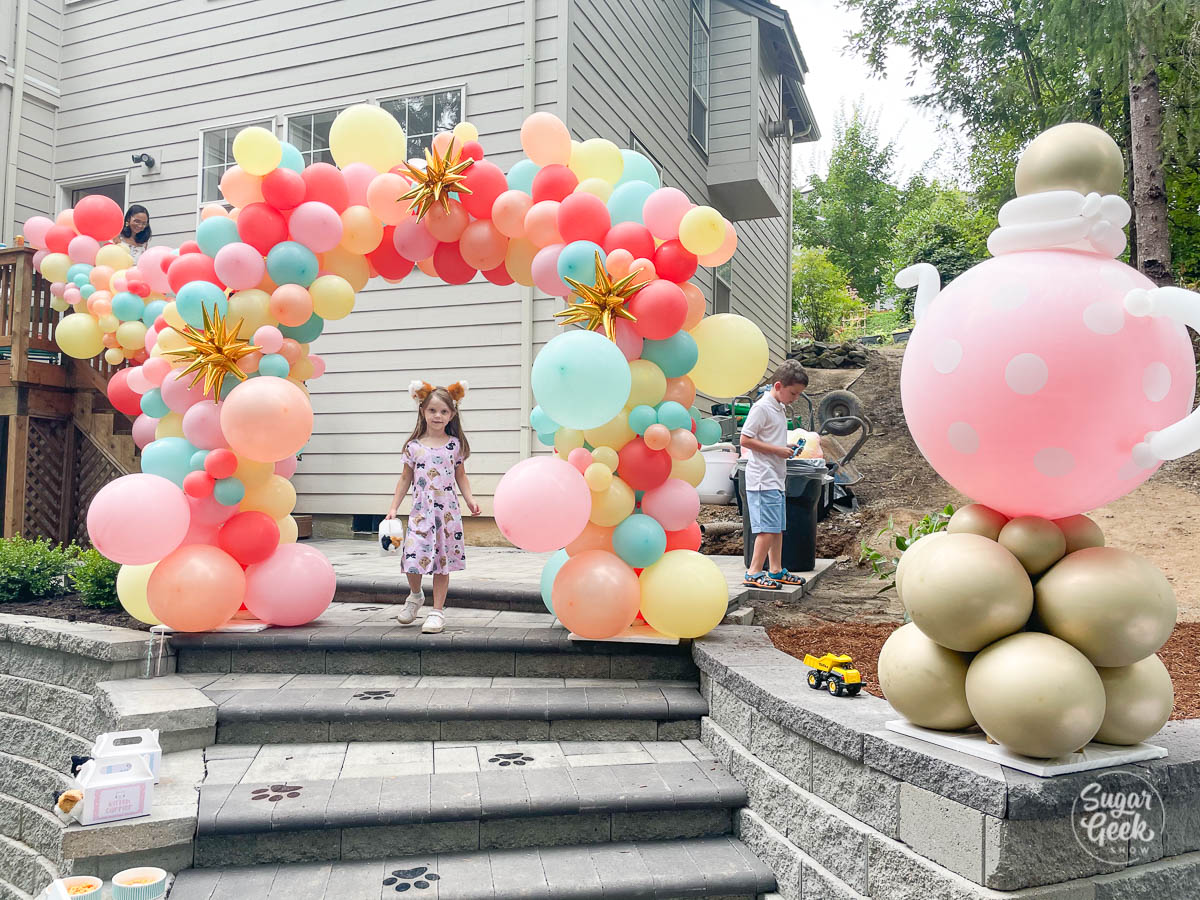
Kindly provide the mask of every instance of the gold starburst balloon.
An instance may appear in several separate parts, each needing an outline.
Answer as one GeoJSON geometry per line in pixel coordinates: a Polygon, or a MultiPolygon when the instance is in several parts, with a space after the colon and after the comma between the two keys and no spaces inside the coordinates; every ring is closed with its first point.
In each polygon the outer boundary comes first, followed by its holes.
{"type": "Polygon", "coordinates": [[[186,349],[165,351],[164,355],[192,361],[179,378],[196,372],[189,388],[203,379],[205,396],[211,395],[214,403],[219,401],[224,378],[228,374],[232,374],[239,380],[245,380],[248,375],[237,366],[238,360],[260,349],[248,341],[238,338],[237,333],[242,324],[241,319],[231,329],[220,313],[214,308],[211,319],[206,305],[202,310],[204,328],[200,330],[187,323],[181,333],[190,346],[186,349]]]}
{"type": "Polygon", "coordinates": [[[636,322],[636,317],[627,310],[624,305],[627,299],[649,283],[645,281],[633,283],[640,274],[640,270],[614,282],[605,269],[600,253],[595,254],[595,280],[593,284],[585,284],[570,278],[563,278],[581,298],[567,308],[554,314],[564,326],[573,324],[586,323],[587,330],[599,330],[602,326],[609,340],[615,341],[615,323],[618,318],[636,322]]]}
{"type": "Polygon", "coordinates": [[[466,172],[475,162],[471,157],[460,158],[456,140],[450,142],[442,156],[435,155],[426,147],[425,154],[426,165],[423,170],[407,162],[403,164],[414,183],[413,187],[399,198],[399,202],[410,201],[418,222],[436,202],[448,212],[451,190],[460,194],[473,193],[463,183],[466,172]]]}

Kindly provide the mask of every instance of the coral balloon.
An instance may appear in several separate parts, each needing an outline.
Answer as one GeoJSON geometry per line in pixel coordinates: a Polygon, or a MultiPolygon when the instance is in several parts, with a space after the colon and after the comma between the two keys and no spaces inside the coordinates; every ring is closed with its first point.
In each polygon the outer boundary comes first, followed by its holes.
{"type": "Polygon", "coordinates": [[[667,240],[658,247],[653,258],[655,269],[660,278],[678,283],[685,282],[693,276],[697,269],[698,261],[695,255],[686,250],[678,240],[667,240]]]}
{"type": "Polygon", "coordinates": [[[313,412],[305,391],[285,378],[262,376],[241,383],[231,391],[222,404],[221,425],[229,444],[238,454],[251,460],[270,463],[296,454],[312,436],[313,412]]]}
{"type": "Polygon", "coordinates": [[[272,555],[279,544],[280,530],[274,519],[261,511],[247,511],[236,514],[222,525],[217,535],[217,545],[243,566],[264,562],[272,555]]]}
{"type": "Polygon", "coordinates": [[[383,223],[389,225],[397,225],[410,216],[411,202],[399,200],[412,186],[411,182],[396,173],[384,172],[373,179],[367,189],[366,204],[372,213],[383,223]]]}
{"type": "Polygon", "coordinates": [[[635,316],[634,328],[644,339],[665,340],[680,330],[687,316],[688,306],[685,294],[677,284],[664,278],[652,282],[634,295],[626,304],[631,314],[635,316]]]}
{"type": "Polygon", "coordinates": [[[165,624],[178,631],[192,632],[213,630],[224,624],[238,611],[246,594],[247,580],[241,566],[225,552],[211,545],[195,544],[181,547],[163,558],[155,568],[147,583],[147,600],[152,614],[165,624]]]}
{"type": "Polygon", "coordinates": [[[639,437],[632,440],[618,451],[619,460],[618,474],[631,487],[636,490],[650,491],[658,487],[668,480],[671,469],[671,457],[663,451],[650,449],[643,438],[639,437]]]}
{"type": "Polygon", "coordinates": [[[263,200],[278,210],[284,211],[296,208],[303,202],[305,193],[305,183],[299,173],[286,168],[278,168],[263,177],[261,188],[263,200]]]}
{"type": "Polygon", "coordinates": [[[98,241],[107,241],[116,236],[122,229],[124,220],[122,208],[112,199],[104,195],[92,194],[82,198],[74,205],[73,218],[75,229],[80,235],[85,235],[98,241]]]}
{"type": "Polygon", "coordinates": [[[703,540],[703,535],[700,524],[696,522],[691,522],[684,529],[666,532],[666,552],[681,549],[695,551],[699,551],[703,540]]]}
{"type": "Polygon", "coordinates": [[[722,572],[711,559],[689,550],[674,550],[664,554],[658,561],[644,570],[640,577],[642,596],[641,613],[649,625],[664,635],[680,638],[695,638],[703,635],[719,624],[726,613],[728,602],[728,587],[722,572]]]}
{"type": "Polygon", "coordinates": [[[448,209],[438,205],[432,206],[426,214],[423,221],[430,234],[434,236],[439,242],[450,243],[458,241],[469,223],[470,217],[462,204],[451,199],[448,209]]]}
{"type": "Polygon", "coordinates": [[[477,269],[466,262],[461,254],[458,241],[453,243],[440,243],[434,252],[433,261],[434,267],[440,279],[449,284],[459,285],[468,283],[477,274],[477,269]]]}
{"type": "Polygon", "coordinates": [[[493,206],[497,198],[508,189],[507,180],[503,171],[493,163],[484,160],[476,162],[467,169],[463,184],[471,193],[459,193],[460,201],[467,212],[477,219],[491,219],[493,206]]]}
{"type": "Polygon", "coordinates": [[[555,614],[563,625],[576,635],[591,640],[602,640],[613,637],[627,628],[636,616],[641,600],[640,583],[632,568],[614,554],[601,550],[588,550],[571,557],[562,566],[553,580],[552,599],[555,614]]]}
{"type": "Polygon", "coordinates": [[[578,184],[578,178],[567,166],[555,164],[544,166],[534,176],[532,184],[532,202],[540,202],[546,200],[562,201],[574,191],[578,184]]]}
{"type": "Polygon", "coordinates": [[[494,269],[504,262],[509,240],[492,222],[485,219],[478,219],[468,224],[459,241],[459,250],[466,264],[474,269],[485,270],[494,269]]]}
{"type": "Polygon", "coordinates": [[[414,263],[412,259],[408,258],[397,249],[396,236],[399,232],[401,226],[386,226],[382,238],[378,247],[366,256],[380,276],[390,280],[397,281],[403,279],[412,271],[414,263]]]}
{"type": "Polygon", "coordinates": [[[288,239],[288,222],[280,211],[264,202],[250,204],[241,210],[236,225],[238,234],[242,241],[254,248],[264,256],[278,243],[288,239]]]}
{"type": "Polygon", "coordinates": [[[565,549],[568,555],[574,556],[589,550],[603,550],[610,553],[614,552],[612,542],[614,528],[598,525],[589,521],[579,536],[573,541],[567,544],[565,549]]]}
{"type": "Polygon", "coordinates": [[[216,273],[213,259],[201,253],[189,253],[177,257],[171,261],[167,270],[167,277],[170,290],[175,293],[179,292],[185,284],[195,281],[202,281],[209,282],[219,287],[223,285],[216,273]]]}
{"type": "Polygon", "coordinates": [[[349,205],[349,192],[340,170],[334,166],[324,163],[315,163],[308,166],[300,174],[305,183],[305,201],[321,202],[331,207],[339,216],[349,205]]]}
{"type": "Polygon", "coordinates": [[[581,192],[577,192],[562,200],[557,211],[557,227],[565,242],[580,241],[590,241],[598,245],[603,243],[610,229],[610,219],[608,209],[604,202],[592,194],[581,192]]]}
{"type": "Polygon", "coordinates": [[[581,473],[564,460],[548,457],[532,457],[519,462],[505,473],[496,488],[493,505],[497,525],[508,540],[522,549],[534,552],[543,552],[557,549],[574,540],[585,528],[591,509],[591,495],[581,473]]]}
{"type": "Polygon", "coordinates": [[[538,247],[565,243],[558,227],[558,209],[560,204],[556,201],[542,201],[532,205],[524,220],[525,237],[538,247]]]}
{"type": "Polygon", "coordinates": [[[632,254],[632,259],[653,257],[655,250],[654,238],[648,228],[636,222],[621,222],[613,225],[608,231],[604,238],[603,243],[606,252],[610,253],[617,249],[623,249],[632,254]]]}
{"type": "Polygon", "coordinates": [[[105,485],[94,497],[88,509],[87,526],[89,539],[104,556],[118,563],[136,565],[154,562],[164,557],[178,546],[187,532],[190,522],[189,506],[183,492],[172,482],[159,476],[145,473],[136,473],[121,477],[105,485]]]}
{"type": "Polygon", "coordinates": [[[127,416],[137,416],[141,413],[140,400],[140,395],[129,386],[128,381],[130,369],[120,369],[111,376],[106,387],[106,394],[113,407],[127,416]]]}
{"type": "Polygon", "coordinates": [[[707,310],[707,301],[701,289],[690,281],[679,284],[687,302],[688,311],[681,329],[688,331],[693,330],[701,321],[707,310]]]}

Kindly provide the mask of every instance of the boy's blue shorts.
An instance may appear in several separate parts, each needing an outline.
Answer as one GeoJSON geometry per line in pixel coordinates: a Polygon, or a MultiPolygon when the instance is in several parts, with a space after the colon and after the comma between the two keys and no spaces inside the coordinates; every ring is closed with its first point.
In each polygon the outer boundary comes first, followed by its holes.
{"type": "Polygon", "coordinates": [[[782,533],[785,529],[786,520],[784,491],[779,490],[748,490],[747,494],[752,534],[773,534],[782,533]]]}

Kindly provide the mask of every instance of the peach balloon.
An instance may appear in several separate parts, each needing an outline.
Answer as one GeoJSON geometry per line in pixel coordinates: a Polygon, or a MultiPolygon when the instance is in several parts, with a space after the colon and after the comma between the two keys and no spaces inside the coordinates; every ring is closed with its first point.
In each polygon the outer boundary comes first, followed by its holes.
{"type": "Polygon", "coordinates": [[[637,615],[641,600],[641,585],[633,569],[612,553],[601,550],[588,550],[571,557],[563,564],[554,580],[551,598],[555,613],[563,625],[578,636],[592,640],[602,640],[613,637],[627,628],[637,615]]]}
{"type": "MultiPolygon", "coordinates": [[[[361,255],[350,251],[343,246],[339,246],[319,256],[321,273],[335,274],[345,279],[356,292],[363,290],[371,277],[368,261],[361,255]]],[[[382,229],[380,233],[382,239],[382,229]]]]}
{"type": "Polygon", "coordinates": [[[539,248],[526,238],[518,238],[510,241],[505,258],[505,267],[507,272],[517,283],[527,287],[532,287],[534,283],[532,276],[532,262],[537,253],[539,248]]]}
{"type": "Polygon", "coordinates": [[[634,260],[634,256],[630,251],[623,248],[616,248],[608,254],[605,265],[608,272],[613,279],[619,279],[628,275],[634,260]]]}
{"type": "Polygon", "coordinates": [[[494,202],[492,210],[492,222],[501,233],[511,238],[520,238],[525,236],[525,218],[533,204],[532,197],[520,190],[510,190],[502,193],[494,202]]]}
{"type": "Polygon", "coordinates": [[[521,128],[520,137],[522,147],[529,158],[540,167],[553,164],[566,165],[570,160],[572,150],[570,134],[566,126],[559,118],[548,112],[536,112],[526,118],[521,128]]]}
{"type": "Polygon", "coordinates": [[[201,221],[218,216],[226,217],[227,213],[223,206],[213,204],[204,206],[201,211],[201,221]]]}
{"type": "Polygon", "coordinates": [[[89,273],[89,280],[93,287],[100,291],[107,291],[115,271],[111,267],[99,265],[94,267],[89,273]]]}
{"type": "Polygon", "coordinates": [[[690,408],[695,402],[696,396],[696,389],[691,379],[687,375],[666,380],[666,392],[664,396],[664,401],[675,401],[686,408],[690,408]]]}
{"type": "Polygon", "coordinates": [[[485,271],[495,268],[504,262],[509,240],[490,220],[480,219],[471,222],[463,232],[459,240],[459,247],[463,260],[473,268],[485,271]]]}
{"type": "Polygon", "coordinates": [[[307,289],[297,284],[286,284],[276,288],[270,297],[269,311],[282,325],[295,327],[305,324],[313,315],[313,301],[307,289]]]}
{"type": "Polygon", "coordinates": [[[565,547],[569,556],[574,556],[590,550],[601,550],[613,553],[612,538],[614,527],[601,526],[589,521],[581,535],[565,547]]]}
{"type": "MultiPolygon", "coordinates": [[[[688,312],[681,330],[689,331],[699,324],[707,310],[707,301],[701,289],[692,282],[685,282],[678,285],[683,291],[688,307],[688,312]]],[[[689,406],[692,404],[687,402],[684,406],[689,406]]]]}
{"type": "Polygon", "coordinates": [[[432,278],[440,280],[431,256],[418,262],[417,266],[423,273],[432,278]]]}
{"type": "Polygon", "coordinates": [[[193,632],[214,630],[228,621],[240,608],[246,593],[246,577],[240,565],[228,554],[216,547],[205,544],[191,544],[178,548],[159,561],[147,584],[147,599],[151,612],[163,623],[178,631],[193,632]]]}
{"type": "Polygon", "coordinates": [[[411,188],[411,182],[396,173],[387,172],[379,175],[371,181],[366,193],[367,208],[386,225],[397,225],[408,215],[411,205],[407,202],[401,202],[399,198],[411,188]]]}
{"type": "Polygon", "coordinates": [[[262,178],[248,173],[239,166],[235,164],[225,172],[220,181],[219,188],[224,198],[235,207],[242,208],[254,203],[263,201],[262,186],[262,178]]]}
{"type": "Polygon", "coordinates": [[[668,454],[675,460],[688,460],[695,454],[698,448],[698,442],[695,436],[691,431],[684,429],[678,429],[673,432],[667,448],[668,454]]]}
{"type": "Polygon", "coordinates": [[[629,270],[629,274],[638,273],[638,280],[652,281],[658,277],[656,270],[652,261],[645,258],[637,258],[631,264],[629,270]]]}
{"type": "Polygon", "coordinates": [[[349,206],[341,215],[342,227],[341,248],[355,254],[364,254],[372,251],[379,245],[384,233],[383,225],[367,206],[349,206]]]}
{"type": "Polygon", "coordinates": [[[295,340],[291,338],[282,338],[279,348],[276,352],[281,355],[288,361],[289,365],[294,365],[301,357],[303,353],[301,345],[295,340]]]}
{"type": "Polygon", "coordinates": [[[545,200],[532,205],[525,218],[525,232],[527,239],[540,248],[553,244],[562,244],[564,240],[558,228],[558,219],[559,201],[545,200]]]}
{"type": "Polygon", "coordinates": [[[313,411],[307,395],[300,387],[285,379],[271,376],[260,376],[241,383],[232,390],[222,405],[221,426],[231,448],[248,459],[271,464],[299,452],[311,437],[313,426],[313,411]]]}
{"type": "Polygon", "coordinates": [[[469,214],[459,201],[450,200],[449,209],[443,209],[438,203],[431,207],[422,220],[430,234],[434,236],[438,241],[449,243],[456,241],[461,237],[470,220],[469,214]]]}
{"type": "Polygon", "coordinates": [[[667,426],[660,424],[655,424],[647,428],[644,435],[644,440],[647,447],[652,450],[659,451],[666,449],[670,443],[671,437],[671,433],[667,426]]]}

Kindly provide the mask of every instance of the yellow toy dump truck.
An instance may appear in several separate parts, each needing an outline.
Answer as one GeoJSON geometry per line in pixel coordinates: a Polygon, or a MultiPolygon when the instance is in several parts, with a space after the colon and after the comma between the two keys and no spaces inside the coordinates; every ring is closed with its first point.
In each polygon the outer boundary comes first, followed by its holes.
{"type": "Polygon", "coordinates": [[[853,660],[849,655],[827,653],[820,657],[807,654],[802,662],[811,668],[807,678],[808,686],[816,691],[826,687],[830,693],[836,696],[856,696],[862,688],[860,673],[852,667],[853,660]]]}

